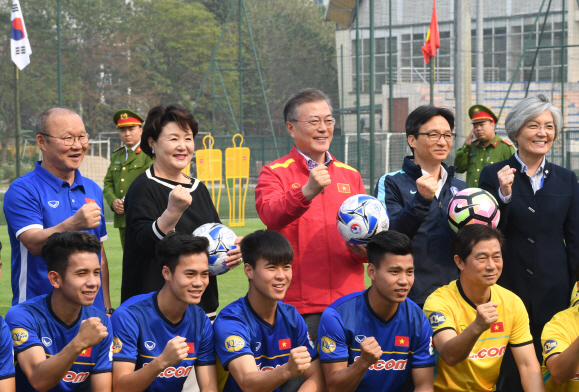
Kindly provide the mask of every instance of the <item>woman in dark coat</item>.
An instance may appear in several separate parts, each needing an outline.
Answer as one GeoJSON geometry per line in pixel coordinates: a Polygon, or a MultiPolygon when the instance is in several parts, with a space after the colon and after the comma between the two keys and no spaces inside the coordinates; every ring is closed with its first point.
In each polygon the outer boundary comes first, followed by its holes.
{"type": "MultiPolygon", "coordinates": [[[[166,234],[174,230],[179,233],[190,234],[200,226],[206,223],[220,223],[219,217],[205,184],[196,179],[185,176],[181,171],[190,164],[194,150],[194,137],[198,131],[198,125],[189,111],[182,106],[173,104],[168,106],[160,105],[150,109],[144,124],[141,145],[142,151],[155,159],[153,165],[134,180],[129,189],[124,203],[126,215],[126,235],[123,259],[123,269],[121,295],[122,303],[134,295],[147,293],[161,289],[165,283],[160,268],[155,258],[155,246],[166,234]]],[[[212,320],[219,305],[216,276],[212,276],[199,305],[212,320]]],[[[229,252],[228,267],[233,268],[241,263],[241,255],[239,247],[229,252]]],[[[240,242],[241,236],[235,241],[240,242]]]]}
{"type": "MultiPolygon", "coordinates": [[[[481,188],[493,194],[499,203],[501,214],[499,227],[506,237],[506,247],[503,254],[504,264],[502,275],[497,283],[518,295],[523,301],[529,314],[531,331],[538,358],[541,363],[541,333],[544,326],[555,314],[568,306],[572,286],[577,280],[575,271],[579,257],[579,186],[575,173],[548,161],[546,157],[563,125],[562,114],[543,93],[525,99],[516,104],[506,118],[505,125],[509,137],[519,149],[510,159],[487,166],[482,170],[479,183],[481,188]]],[[[496,390],[518,391],[519,387],[502,384],[500,379],[496,390]]],[[[508,358],[504,359],[502,375],[509,372],[508,358]]],[[[519,376],[506,374],[503,378],[518,382],[519,376]]]]}

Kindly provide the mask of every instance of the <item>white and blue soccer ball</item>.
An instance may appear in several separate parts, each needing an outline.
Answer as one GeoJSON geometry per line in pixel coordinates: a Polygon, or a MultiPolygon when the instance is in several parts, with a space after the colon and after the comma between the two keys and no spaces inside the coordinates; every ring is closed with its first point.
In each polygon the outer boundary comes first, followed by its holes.
{"type": "Polygon", "coordinates": [[[369,195],[360,194],[352,196],[345,200],[338,211],[337,220],[337,226],[341,235],[346,241],[354,244],[365,245],[369,242],[374,235],[389,228],[389,218],[386,209],[379,200],[369,195]]]}
{"type": "Polygon", "coordinates": [[[229,271],[229,267],[226,265],[225,260],[228,257],[227,252],[238,247],[233,243],[237,237],[235,233],[228,227],[219,223],[207,223],[197,228],[193,233],[194,236],[201,236],[207,238],[209,242],[208,250],[209,256],[209,269],[210,275],[218,275],[223,274],[229,271]]]}

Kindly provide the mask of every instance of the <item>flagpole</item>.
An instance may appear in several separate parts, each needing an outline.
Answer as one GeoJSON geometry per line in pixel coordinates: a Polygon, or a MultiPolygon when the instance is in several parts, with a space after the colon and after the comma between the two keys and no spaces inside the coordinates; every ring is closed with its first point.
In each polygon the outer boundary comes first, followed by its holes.
{"type": "Polygon", "coordinates": [[[15,63],[14,68],[15,66],[15,146],[16,150],[15,154],[16,158],[16,174],[17,178],[20,177],[20,126],[21,128],[20,119],[20,107],[19,84],[19,72],[18,68],[15,63]]]}
{"type": "Polygon", "coordinates": [[[434,71],[435,65],[435,58],[437,57],[431,57],[430,66],[430,105],[434,105],[434,75],[435,69],[434,71]]]}

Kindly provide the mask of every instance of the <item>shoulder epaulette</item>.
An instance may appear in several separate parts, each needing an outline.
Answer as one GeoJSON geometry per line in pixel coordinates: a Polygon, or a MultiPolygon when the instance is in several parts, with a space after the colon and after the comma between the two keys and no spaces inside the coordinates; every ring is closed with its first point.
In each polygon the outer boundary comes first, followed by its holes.
{"type": "Polygon", "coordinates": [[[121,147],[120,147],[117,149],[112,152],[116,152],[124,148],[122,145],[121,147]]]}
{"type": "Polygon", "coordinates": [[[295,162],[296,161],[292,158],[289,158],[289,159],[282,163],[271,164],[270,169],[274,169],[282,167],[283,168],[288,168],[289,165],[295,162]]]}
{"type": "Polygon", "coordinates": [[[511,146],[513,146],[513,144],[510,140],[506,139],[501,139],[502,141],[503,142],[508,145],[511,146]]]}
{"type": "Polygon", "coordinates": [[[348,170],[352,170],[352,171],[356,172],[358,171],[354,168],[345,164],[340,162],[334,161],[334,165],[339,168],[343,168],[348,170]]]}

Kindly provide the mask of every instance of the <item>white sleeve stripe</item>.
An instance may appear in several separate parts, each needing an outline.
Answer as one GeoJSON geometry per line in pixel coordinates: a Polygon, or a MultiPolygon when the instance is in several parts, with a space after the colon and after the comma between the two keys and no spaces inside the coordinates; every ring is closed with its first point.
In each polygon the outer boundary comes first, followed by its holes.
{"type": "Polygon", "coordinates": [[[18,286],[19,284],[19,294],[18,303],[22,303],[22,302],[26,301],[27,289],[27,272],[28,250],[20,241],[20,257],[21,261],[19,281],[18,286]]]}
{"type": "Polygon", "coordinates": [[[100,238],[101,243],[102,242],[106,241],[109,237],[107,236],[109,235],[106,235],[100,238]]]}
{"type": "Polygon", "coordinates": [[[157,221],[154,221],[152,226],[154,234],[161,240],[165,237],[164,236],[160,234],[160,228],[158,231],[157,226],[157,221]]]}
{"type": "Polygon", "coordinates": [[[39,229],[43,230],[44,229],[43,225],[39,224],[31,224],[33,225],[29,225],[22,228],[16,232],[15,236],[18,240],[18,238],[22,233],[31,229],[39,229]]]}

